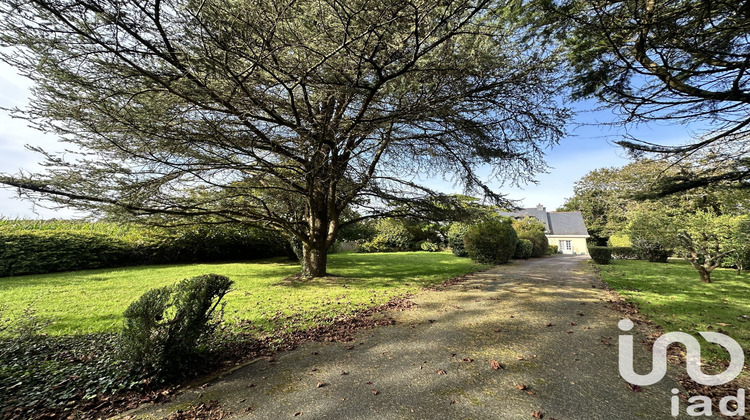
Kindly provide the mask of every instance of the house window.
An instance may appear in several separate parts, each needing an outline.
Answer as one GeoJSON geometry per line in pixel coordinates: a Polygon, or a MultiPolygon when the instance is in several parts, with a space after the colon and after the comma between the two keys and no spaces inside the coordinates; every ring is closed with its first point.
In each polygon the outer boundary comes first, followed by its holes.
{"type": "Polygon", "coordinates": [[[572,249],[572,242],[569,240],[561,240],[560,243],[560,249],[563,251],[571,251],[572,249]]]}

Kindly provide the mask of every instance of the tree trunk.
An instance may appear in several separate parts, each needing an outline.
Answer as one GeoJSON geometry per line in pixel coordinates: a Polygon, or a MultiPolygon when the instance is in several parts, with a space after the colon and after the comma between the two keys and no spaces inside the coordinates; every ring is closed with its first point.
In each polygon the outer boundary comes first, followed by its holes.
{"type": "Polygon", "coordinates": [[[317,249],[303,243],[303,255],[301,263],[302,265],[302,276],[306,278],[322,277],[327,274],[327,249],[317,249]]]}
{"type": "Polygon", "coordinates": [[[707,283],[711,283],[710,275],[711,273],[709,270],[704,267],[700,265],[696,266],[698,272],[700,276],[701,281],[707,283]]]}

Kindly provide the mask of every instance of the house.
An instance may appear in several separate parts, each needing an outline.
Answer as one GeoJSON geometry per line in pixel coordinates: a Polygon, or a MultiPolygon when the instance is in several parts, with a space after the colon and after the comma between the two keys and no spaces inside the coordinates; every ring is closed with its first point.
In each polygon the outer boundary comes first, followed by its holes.
{"type": "Polygon", "coordinates": [[[545,233],[550,245],[558,245],[558,252],[565,254],[588,254],[586,239],[590,237],[580,212],[547,212],[545,207],[540,204],[533,208],[528,208],[513,212],[503,212],[502,215],[509,216],[519,219],[527,217],[533,217],[542,222],[545,226],[545,233]]]}

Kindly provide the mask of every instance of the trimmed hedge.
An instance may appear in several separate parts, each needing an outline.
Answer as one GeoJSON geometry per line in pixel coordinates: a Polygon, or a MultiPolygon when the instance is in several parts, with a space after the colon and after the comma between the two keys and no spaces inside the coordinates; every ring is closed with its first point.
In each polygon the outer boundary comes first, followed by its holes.
{"type": "Polygon", "coordinates": [[[518,238],[510,220],[503,220],[491,219],[479,223],[470,227],[464,236],[464,246],[470,258],[477,262],[487,264],[500,264],[507,263],[515,251],[518,238]]]}
{"type": "Polygon", "coordinates": [[[611,252],[613,259],[630,259],[634,260],[639,259],[638,252],[632,247],[610,247],[611,252]]]}
{"type": "Polygon", "coordinates": [[[515,251],[513,255],[513,259],[528,259],[532,256],[534,245],[531,240],[525,239],[519,239],[517,243],[515,251]]]}
{"type": "Polygon", "coordinates": [[[588,249],[591,257],[595,263],[604,265],[609,264],[612,256],[610,248],[601,246],[589,246],[588,249]]]}
{"type": "Polygon", "coordinates": [[[289,244],[277,234],[241,226],[220,225],[187,227],[174,229],[125,226],[119,229],[108,223],[55,222],[51,223],[40,222],[33,226],[27,221],[20,221],[15,224],[6,221],[0,225],[0,277],[77,270],[103,268],[131,265],[230,260],[242,260],[287,255],[289,244]]]}

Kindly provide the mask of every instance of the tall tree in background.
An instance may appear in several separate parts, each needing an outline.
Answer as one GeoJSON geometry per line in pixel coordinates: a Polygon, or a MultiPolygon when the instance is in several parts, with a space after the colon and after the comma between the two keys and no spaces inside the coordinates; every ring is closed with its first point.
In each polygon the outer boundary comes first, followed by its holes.
{"type": "Polygon", "coordinates": [[[154,217],[166,224],[174,218],[195,222],[245,223],[277,230],[303,243],[302,275],[313,277],[326,275],[326,253],[341,227],[340,215],[348,206],[375,216],[383,201],[412,202],[436,194],[418,182],[420,175],[447,177],[478,194],[502,201],[475,172],[480,164],[493,164],[492,179],[524,181],[543,166],[543,148],[559,140],[568,111],[555,104],[557,64],[549,51],[521,41],[524,28],[513,18],[520,8],[516,1],[466,0],[385,1],[291,0],[117,0],[8,0],[0,3],[0,38],[4,47],[2,58],[36,83],[29,108],[15,111],[39,129],[56,133],[75,150],[63,155],[46,154],[46,173],[0,176],[0,183],[15,187],[33,198],[44,197],[79,208],[154,217]]]}
{"type": "Polygon", "coordinates": [[[572,73],[570,84],[577,98],[595,97],[622,112],[622,122],[635,124],[646,121],[667,121],[680,124],[698,122],[706,123],[711,129],[697,133],[694,143],[665,147],[639,138],[620,141],[620,145],[636,153],[652,153],[682,158],[700,152],[709,157],[704,165],[693,166],[689,172],[663,177],[656,191],[662,195],[727,181],[742,181],[732,186],[750,188],[750,1],[658,0],[541,0],[531,2],[534,17],[540,26],[567,46],[572,73]]]}

